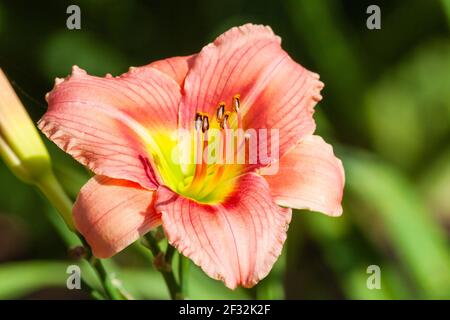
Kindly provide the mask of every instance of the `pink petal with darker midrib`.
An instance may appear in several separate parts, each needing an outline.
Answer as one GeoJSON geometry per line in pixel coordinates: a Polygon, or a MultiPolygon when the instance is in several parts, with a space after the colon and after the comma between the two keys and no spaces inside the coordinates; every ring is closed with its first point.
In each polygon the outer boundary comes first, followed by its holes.
{"type": "MultiPolygon", "coordinates": [[[[341,204],[345,179],[343,166],[341,161],[334,155],[332,147],[324,141],[321,137],[312,135],[305,138],[297,145],[283,156],[280,160],[278,173],[274,175],[268,175],[264,176],[268,182],[271,189],[271,193],[275,200],[280,205],[300,209],[307,209],[324,213],[331,216],[338,216],[342,214],[342,208],[341,204]]],[[[264,174],[264,170],[261,170],[261,174],[264,174]]]]}
{"type": "Polygon", "coordinates": [[[109,77],[102,78],[88,75],[84,70],[74,67],[72,75],[63,81],[59,81],[47,97],[49,108],[39,122],[39,127],[47,137],[72,156],[97,174],[133,181],[148,189],[155,189],[157,177],[149,178],[142,157],[150,158],[148,141],[153,133],[162,130],[175,130],[178,125],[178,108],[181,95],[179,86],[175,81],[162,72],[150,67],[135,68],[120,77],[109,77]]]}
{"type": "Polygon", "coordinates": [[[210,277],[223,280],[226,286],[233,289],[237,286],[251,287],[267,275],[281,252],[286,236],[287,228],[291,218],[291,210],[279,207],[273,202],[266,180],[253,172],[240,177],[235,191],[224,203],[213,205],[203,204],[176,194],[164,187],[158,189],[155,205],[156,211],[161,213],[162,223],[169,242],[203,269],[210,277]]]}
{"type": "Polygon", "coordinates": [[[91,247],[95,256],[99,258],[107,258],[122,250],[147,232],[161,223],[160,216],[154,209],[154,192],[141,188],[137,183],[100,176],[94,176],[81,190],[73,207],[73,218],[77,229],[85,238],[91,247]]]}

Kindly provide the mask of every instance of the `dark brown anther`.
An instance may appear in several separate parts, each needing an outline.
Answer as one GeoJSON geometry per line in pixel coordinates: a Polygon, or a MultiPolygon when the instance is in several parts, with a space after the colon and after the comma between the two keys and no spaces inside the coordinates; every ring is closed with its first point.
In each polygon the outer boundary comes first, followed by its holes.
{"type": "Polygon", "coordinates": [[[203,115],[202,131],[203,133],[207,131],[209,128],[209,119],[207,115],[205,115],[204,117],[203,115]]]}
{"type": "Polygon", "coordinates": [[[224,116],[225,110],[225,104],[226,103],[222,102],[220,104],[219,102],[219,107],[218,107],[216,115],[217,119],[217,120],[219,123],[222,122],[224,116]]]}
{"type": "Polygon", "coordinates": [[[233,103],[232,103],[234,111],[237,112],[239,111],[240,107],[240,96],[241,95],[237,94],[233,97],[233,103]]]}
{"type": "Polygon", "coordinates": [[[223,118],[223,119],[220,124],[221,129],[224,129],[229,117],[229,113],[226,113],[223,118]]]}
{"type": "Polygon", "coordinates": [[[198,131],[202,129],[203,123],[203,116],[199,113],[197,113],[195,119],[195,127],[196,131],[198,131]]]}

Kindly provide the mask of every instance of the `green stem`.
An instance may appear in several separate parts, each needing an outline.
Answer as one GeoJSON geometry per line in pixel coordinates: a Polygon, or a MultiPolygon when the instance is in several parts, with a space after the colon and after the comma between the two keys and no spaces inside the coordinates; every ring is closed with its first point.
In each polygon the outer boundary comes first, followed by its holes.
{"type": "Polygon", "coordinates": [[[111,276],[107,271],[104,264],[104,261],[100,259],[94,259],[93,263],[92,261],[92,266],[94,267],[98,274],[104,286],[104,288],[109,298],[113,300],[124,300],[125,298],[119,291],[116,286],[113,282],[114,280],[111,276]]]}
{"type": "Polygon", "coordinates": [[[172,262],[175,251],[175,248],[173,246],[169,245],[168,246],[166,250],[165,257],[165,262],[168,264],[172,265],[172,262]]]}
{"type": "MultiPolygon", "coordinates": [[[[70,250],[75,247],[83,245],[84,249],[85,247],[83,242],[80,237],[78,237],[76,233],[69,231],[66,225],[62,220],[60,215],[59,215],[53,210],[46,210],[48,219],[56,230],[59,235],[70,250]]],[[[90,294],[94,299],[98,299],[99,297],[105,298],[103,294],[99,292],[93,287],[82,277],[81,279],[83,287],[87,288],[90,294]]],[[[86,248],[89,255],[90,253],[90,248],[86,248]]],[[[92,268],[92,266],[88,261],[88,265],[92,268]]],[[[87,255],[86,255],[85,259],[88,260],[87,255]]]]}
{"type": "Polygon", "coordinates": [[[65,222],[67,226],[71,231],[75,230],[73,223],[72,216],[72,210],[73,204],[71,200],[67,195],[57,180],[53,173],[49,173],[42,178],[36,185],[44,195],[50,202],[58,211],[61,215],[65,222]]]}
{"type": "Polygon", "coordinates": [[[185,296],[188,295],[188,281],[189,277],[190,261],[180,253],[179,252],[179,256],[178,273],[181,290],[184,294],[185,296]]]}
{"type": "Polygon", "coordinates": [[[77,233],[78,238],[79,238],[87,252],[85,259],[86,259],[99,277],[105,291],[108,297],[113,300],[122,300],[126,299],[129,295],[122,291],[118,286],[114,284],[114,279],[105,266],[104,260],[98,259],[94,257],[88,243],[86,241],[82,235],[77,233]]]}
{"type": "Polygon", "coordinates": [[[151,231],[144,236],[149,248],[153,255],[153,263],[155,267],[162,275],[167,286],[170,296],[172,300],[183,300],[184,296],[181,287],[178,283],[173,272],[172,265],[172,259],[174,251],[173,247],[169,245],[168,249],[165,254],[164,254],[155,238],[153,236],[151,231]],[[169,260],[168,262],[167,257],[169,260]]]}
{"type": "Polygon", "coordinates": [[[92,299],[97,300],[104,300],[106,299],[106,295],[102,292],[99,291],[88,283],[82,276],[81,279],[81,283],[83,288],[86,288],[86,290],[89,294],[92,299]]]}
{"type": "MultiPolygon", "coordinates": [[[[73,203],[64,190],[52,172],[43,177],[36,185],[53,206],[57,209],[69,230],[65,229],[64,227],[54,223],[58,232],[70,247],[74,246],[74,241],[82,243],[88,253],[85,259],[94,270],[99,277],[105,291],[110,299],[124,300],[124,296],[120,292],[118,288],[114,285],[112,277],[108,273],[101,260],[93,259],[90,248],[83,237],[75,232],[72,217],[72,211],[73,203]]],[[[94,289],[88,286],[89,290],[93,293],[94,289]]],[[[95,296],[100,295],[96,293],[95,296]]]]}

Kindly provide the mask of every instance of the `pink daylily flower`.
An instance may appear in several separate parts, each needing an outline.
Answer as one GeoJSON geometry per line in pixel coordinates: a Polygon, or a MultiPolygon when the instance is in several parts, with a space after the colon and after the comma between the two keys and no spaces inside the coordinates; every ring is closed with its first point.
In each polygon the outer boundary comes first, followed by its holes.
{"type": "Polygon", "coordinates": [[[321,99],[320,90],[324,87],[318,75],[309,71],[291,59],[281,47],[281,39],[268,27],[249,24],[230,29],[194,56],[170,58],[136,68],[116,78],[108,75],[104,78],[91,76],[75,65],[70,76],[63,80],[57,79],[54,89],[46,96],[49,107],[38,126],[48,138],[96,174],[80,191],[73,210],[74,224],[91,246],[96,257],[108,258],[123,249],[153,228],[162,225],[170,244],[202,268],[210,277],[222,280],[229,289],[239,286],[251,287],[267,275],[281,252],[293,208],[319,211],[332,216],[341,216],[344,175],[341,161],[334,156],[332,147],[314,134],[313,108],[321,99]],[[212,127],[219,129],[254,128],[278,129],[279,147],[278,173],[266,175],[268,168],[257,164],[198,164],[184,166],[171,160],[174,143],[170,135],[180,128],[190,131],[198,145],[212,127]]]}

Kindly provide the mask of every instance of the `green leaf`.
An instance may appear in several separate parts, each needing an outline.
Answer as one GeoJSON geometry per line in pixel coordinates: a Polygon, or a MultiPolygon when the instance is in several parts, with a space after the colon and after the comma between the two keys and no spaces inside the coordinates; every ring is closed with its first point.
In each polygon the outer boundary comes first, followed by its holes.
{"type": "Polygon", "coordinates": [[[403,175],[394,168],[382,162],[379,158],[360,152],[344,152],[343,158],[347,181],[347,196],[364,204],[365,208],[354,214],[364,220],[364,232],[371,235],[375,246],[387,241],[391,249],[400,262],[403,272],[413,279],[413,283],[419,297],[426,298],[440,298],[449,297],[450,289],[450,256],[448,250],[448,245],[444,231],[425,205],[423,200],[414,187],[403,175]]]}
{"type": "MultiPolygon", "coordinates": [[[[68,275],[66,272],[68,266],[77,263],[69,261],[65,262],[59,261],[26,261],[24,262],[13,262],[0,265],[0,299],[11,299],[20,298],[39,289],[47,287],[66,287],[66,282],[68,275]]],[[[87,279],[88,283],[95,283],[95,276],[90,272],[85,263],[80,264],[83,279],[87,279]]],[[[95,284],[94,288],[98,288],[98,284],[95,284]]]]}
{"type": "Polygon", "coordinates": [[[450,80],[450,41],[443,39],[420,47],[409,57],[402,60],[401,64],[393,69],[388,69],[378,84],[369,91],[366,97],[365,107],[369,132],[375,148],[383,157],[391,161],[400,167],[410,171],[427,162],[431,154],[440,151],[441,143],[450,134],[450,91],[448,87],[450,80]]]}
{"type": "Polygon", "coordinates": [[[425,172],[422,173],[419,181],[419,185],[421,192],[426,200],[428,205],[433,211],[437,218],[446,225],[450,225],[450,199],[449,195],[450,185],[450,149],[449,149],[437,158],[430,161],[425,172]]]}
{"type": "Polygon", "coordinates": [[[123,72],[126,66],[125,60],[119,52],[113,47],[96,38],[87,31],[79,32],[70,32],[64,31],[58,33],[52,34],[43,45],[41,52],[41,63],[42,73],[49,76],[49,80],[55,77],[61,77],[66,75],[70,72],[72,65],[77,65],[84,69],[88,70],[90,74],[102,76],[107,73],[118,74],[123,72]]]}
{"type": "Polygon", "coordinates": [[[446,14],[447,20],[450,28],[450,0],[441,0],[444,10],[444,11],[446,14]]]}
{"type": "MultiPolygon", "coordinates": [[[[142,299],[169,299],[168,291],[161,275],[149,265],[148,268],[123,268],[114,272],[126,291],[130,293],[133,298],[142,299]]],[[[212,279],[205,275],[198,267],[191,265],[189,284],[189,294],[188,299],[209,299],[213,300],[230,299],[248,299],[249,297],[244,289],[239,289],[232,291],[225,287],[223,283],[212,279]]]]}
{"type": "Polygon", "coordinates": [[[344,216],[337,218],[331,218],[320,213],[304,212],[298,213],[304,221],[305,227],[317,243],[321,249],[326,265],[334,275],[334,277],[339,284],[346,298],[351,299],[391,299],[394,297],[392,293],[392,287],[390,283],[382,283],[382,288],[379,290],[369,290],[366,284],[369,274],[366,273],[367,267],[375,262],[379,265],[382,270],[383,277],[384,279],[388,271],[386,260],[370,255],[370,248],[367,243],[355,242],[357,235],[352,224],[351,216],[347,210],[344,210],[344,216]]]}

